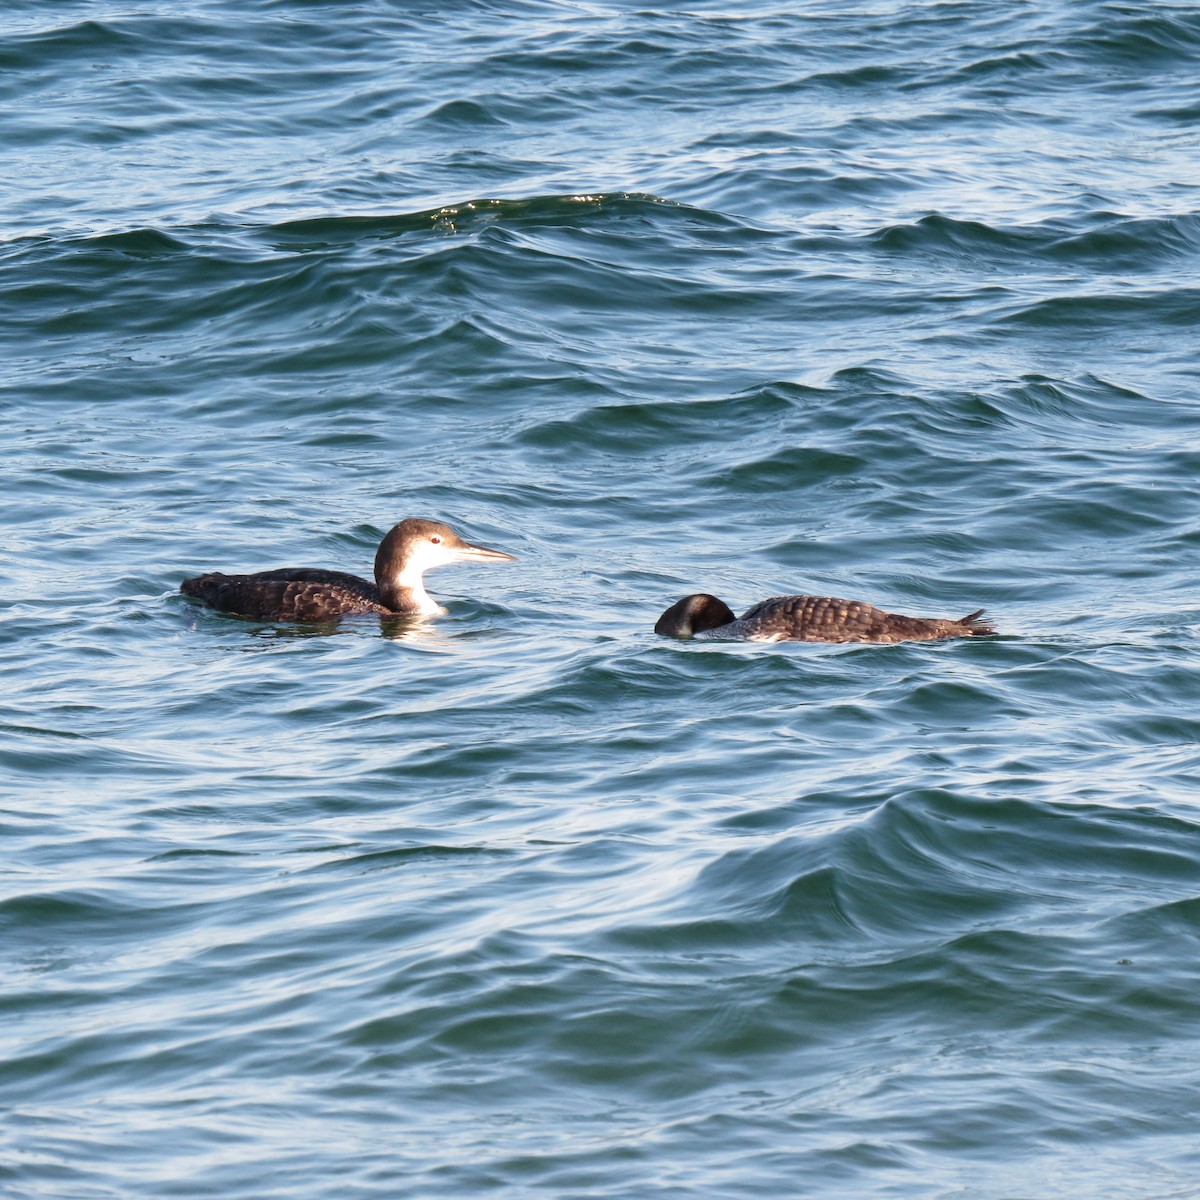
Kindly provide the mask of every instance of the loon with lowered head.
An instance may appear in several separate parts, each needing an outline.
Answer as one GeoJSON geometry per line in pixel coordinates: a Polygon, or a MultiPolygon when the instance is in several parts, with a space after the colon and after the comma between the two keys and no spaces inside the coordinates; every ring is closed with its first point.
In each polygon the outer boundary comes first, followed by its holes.
{"type": "Polygon", "coordinates": [[[516,556],[467,542],[443,522],[409,517],[392,528],[382,539],[375,558],[375,583],[340,571],[306,568],[282,568],[241,575],[212,573],[185,580],[179,590],[223,612],[261,620],[323,622],[356,615],[375,614],[385,617],[419,617],[446,612],[424,589],[423,572],[434,567],[459,562],[482,563],[515,561],[516,556]]]}
{"type": "Polygon", "coordinates": [[[864,642],[881,643],[994,635],[995,629],[983,619],[983,608],[960,619],[914,617],[886,612],[865,602],[807,595],[785,595],[767,599],[755,605],[738,618],[726,604],[711,594],[692,594],[680,600],[665,611],[655,625],[655,632],[666,636],[712,640],[789,641],[840,643],[864,642]]]}

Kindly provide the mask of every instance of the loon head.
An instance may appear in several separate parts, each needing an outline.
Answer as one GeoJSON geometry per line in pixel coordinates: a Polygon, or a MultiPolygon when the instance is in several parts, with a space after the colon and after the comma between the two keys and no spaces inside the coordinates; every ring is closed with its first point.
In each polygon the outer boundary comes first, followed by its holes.
{"type": "Polygon", "coordinates": [[[690,638],[696,633],[719,627],[736,619],[735,615],[725,603],[711,594],[692,594],[678,601],[662,614],[655,625],[655,633],[681,638],[690,638]]]}
{"type": "Polygon", "coordinates": [[[428,519],[408,518],[393,527],[381,541],[375,560],[376,582],[385,603],[396,611],[432,613],[442,610],[425,592],[422,579],[424,571],[438,566],[461,562],[482,563],[516,561],[513,555],[467,542],[446,524],[428,519]]]}

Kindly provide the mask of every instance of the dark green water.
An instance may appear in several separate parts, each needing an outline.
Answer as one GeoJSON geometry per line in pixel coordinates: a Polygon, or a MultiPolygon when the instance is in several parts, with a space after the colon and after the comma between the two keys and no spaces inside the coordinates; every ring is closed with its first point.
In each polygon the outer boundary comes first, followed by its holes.
{"type": "Polygon", "coordinates": [[[0,16],[0,963],[0,1194],[26,1200],[480,1197],[1183,1200],[1200,1194],[1200,668],[1197,664],[1200,256],[1199,13],[1191,3],[911,3],[637,7],[614,3],[22,3],[0,16]],[[449,614],[428,627],[258,625],[202,610],[176,592],[185,575],[301,563],[367,573],[381,533],[404,515],[438,516],[521,561],[430,575],[449,614]],[[651,632],[668,602],[699,589],[742,607],[783,590],[854,596],[903,612],[956,616],[986,605],[1000,638],[891,646],[678,644],[651,632]]]}

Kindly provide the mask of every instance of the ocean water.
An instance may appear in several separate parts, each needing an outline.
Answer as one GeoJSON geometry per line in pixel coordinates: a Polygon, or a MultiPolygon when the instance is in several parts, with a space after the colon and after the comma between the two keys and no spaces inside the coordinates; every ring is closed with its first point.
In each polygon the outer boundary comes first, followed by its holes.
{"type": "Polygon", "coordinates": [[[9,0],[0,19],[0,1151],[0,1195],[26,1200],[730,1197],[1179,1200],[1200,1195],[1200,603],[1200,133],[1200,10],[1186,2],[904,0],[638,4],[559,1],[9,0]],[[367,573],[381,533],[405,515],[436,516],[520,561],[429,575],[449,614],[428,625],[275,626],[218,615],[177,594],[185,575],[302,563],[367,573]],[[662,608],[697,589],[742,607],[783,590],[852,596],[901,612],[955,617],[986,605],[999,637],[896,647],[678,643],[652,633],[662,608]]]}

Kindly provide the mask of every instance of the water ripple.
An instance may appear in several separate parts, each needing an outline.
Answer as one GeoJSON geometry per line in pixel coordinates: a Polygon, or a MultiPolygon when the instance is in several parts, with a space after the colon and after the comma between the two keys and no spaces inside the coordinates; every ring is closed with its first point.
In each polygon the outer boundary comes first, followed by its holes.
{"type": "Polygon", "coordinates": [[[0,1002],[8,1143],[0,1189],[22,1197],[100,1196],[755,1196],[806,1188],[816,1197],[1190,1196],[1194,1190],[1197,699],[1195,310],[1194,12],[1181,4],[697,6],[687,12],[515,0],[414,7],[206,1],[188,8],[20,0],[4,44],[0,264],[0,520],[0,825],[7,842],[0,915],[10,953],[0,1002]],[[449,612],[429,625],[363,619],[316,627],[233,620],[178,594],[186,575],[299,563],[369,573],[380,535],[410,514],[441,516],[520,557],[503,571],[439,569],[428,582],[449,612]],[[853,596],[899,611],[946,615],[987,607],[999,637],[899,646],[681,643],[652,632],[667,603],[703,588],[739,607],[787,590],[853,596]]]}

